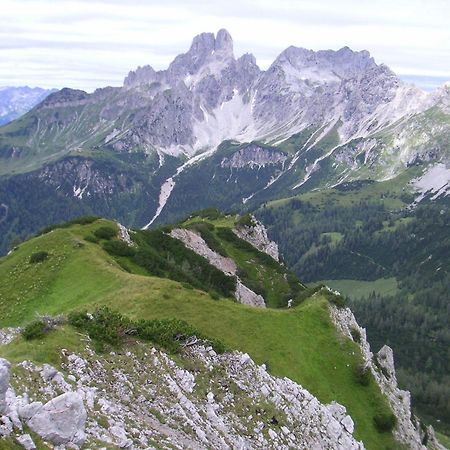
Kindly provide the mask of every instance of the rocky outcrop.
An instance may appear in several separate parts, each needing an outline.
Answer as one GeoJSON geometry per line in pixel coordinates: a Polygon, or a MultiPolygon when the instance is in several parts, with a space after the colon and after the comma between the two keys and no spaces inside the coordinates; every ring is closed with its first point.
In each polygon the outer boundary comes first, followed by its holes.
{"type": "Polygon", "coordinates": [[[237,267],[235,262],[230,258],[225,257],[210,249],[207,244],[201,236],[193,231],[181,228],[177,228],[170,231],[170,236],[183,242],[186,247],[208,260],[209,263],[227,275],[236,277],[236,286],[235,297],[238,302],[249,305],[259,307],[264,307],[266,306],[264,298],[260,295],[259,295],[243,284],[237,274],[237,267]]]}
{"type": "Polygon", "coordinates": [[[75,392],[68,392],[51,400],[39,408],[26,423],[29,427],[46,441],[59,445],[73,444],[79,446],[83,444],[85,440],[85,435],[84,431],[86,419],[86,411],[81,396],[75,392]]]}
{"type": "Polygon", "coordinates": [[[237,279],[237,282],[235,294],[237,301],[243,304],[265,308],[266,306],[264,298],[261,295],[257,294],[242,283],[240,279],[237,279]]]}
{"type": "MultiPolygon", "coordinates": [[[[10,384],[10,374],[11,364],[4,359],[0,359],[0,411],[1,415],[0,437],[8,437],[15,433],[17,442],[26,449],[32,449],[37,448],[29,434],[21,434],[25,424],[45,441],[62,448],[79,448],[85,442],[85,433],[86,411],[82,397],[77,391],[73,391],[72,386],[66,382],[62,373],[47,364],[40,368],[31,363],[25,361],[17,366],[26,373],[26,382],[22,382],[15,388],[26,392],[22,395],[16,395],[15,391],[10,384]],[[30,395],[38,395],[43,400],[50,397],[45,403],[41,401],[30,401],[30,395]],[[54,395],[59,391],[63,391],[61,395],[54,395]]],[[[17,375],[12,377],[17,381],[17,375]]]]}
{"type": "Polygon", "coordinates": [[[134,244],[131,238],[129,230],[123,225],[121,223],[117,222],[117,225],[119,230],[118,237],[121,241],[125,242],[128,246],[133,246],[134,244]]]}
{"type": "Polygon", "coordinates": [[[208,260],[209,263],[227,275],[235,276],[237,272],[237,267],[235,262],[230,258],[224,257],[209,248],[207,244],[201,236],[195,232],[187,229],[179,228],[175,228],[170,232],[170,236],[183,242],[186,247],[208,260]]]}
{"type": "Polygon", "coordinates": [[[32,450],[36,449],[36,447],[30,435],[29,434],[25,434],[20,436],[16,439],[19,444],[26,450],[32,450]]]}
{"type": "MultiPolygon", "coordinates": [[[[175,360],[148,344],[136,344],[132,352],[102,355],[94,353],[88,345],[81,356],[62,350],[62,368],[68,376],[56,385],[50,374],[63,373],[50,366],[43,367],[27,362],[20,363],[11,382],[16,392],[25,391],[21,396],[10,396],[9,417],[18,411],[22,421],[26,423],[46,441],[64,448],[76,448],[83,442],[88,449],[104,447],[142,449],[154,447],[156,442],[159,448],[221,449],[325,449],[363,450],[364,446],[353,437],[353,421],[344,407],[336,403],[325,405],[298,384],[286,378],[278,378],[269,374],[264,365],[258,367],[247,354],[236,352],[219,355],[209,347],[197,345],[186,348],[184,353],[175,360]],[[59,389],[64,393],[42,404],[59,389]],[[85,440],[83,426],[86,413],[85,440]],[[29,403],[31,396],[36,401],[29,403]]],[[[10,421],[10,435],[34,448],[22,431],[10,421]]]]}
{"type": "Polygon", "coordinates": [[[19,328],[2,328],[4,329],[0,329],[0,345],[6,345],[9,343],[20,333],[21,329],[19,328]]]}
{"type": "Polygon", "coordinates": [[[287,155],[277,150],[260,146],[252,143],[237,151],[230,157],[223,158],[220,164],[221,168],[241,169],[247,167],[251,169],[264,167],[268,165],[278,165],[282,166],[287,159],[287,155]]]}
{"type": "Polygon", "coordinates": [[[238,237],[248,242],[256,248],[261,251],[267,254],[277,261],[279,261],[279,254],[278,245],[273,241],[268,238],[267,231],[263,224],[261,222],[257,221],[255,217],[251,215],[253,223],[251,226],[247,226],[239,225],[234,228],[233,231],[238,237]]]}
{"type": "Polygon", "coordinates": [[[6,360],[0,357],[0,414],[4,413],[6,409],[6,393],[9,387],[10,373],[9,375],[10,363],[6,360]]]}
{"type": "Polygon", "coordinates": [[[336,326],[341,333],[348,338],[354,340],[353,335],[361,336],[356,340],[361,350],[365,366],[369,368],[381,390],[386,396],[393,412],[397,418],[397,422],[394,432],[394,437],[400,442],[412,450],[423,450],[427,448],[422,443],[422,438],[418,421],[413,418],[411,410],[411,400],[410,393],[398,388],[394,364],[393,352],[391,348],[385,345],[380,350],[375,357],[371,351],[370,346],[367,340],[365,329],[359,326],[353,314],[349,308],[339,308],[331,306],[331,316],[336,326]]]}

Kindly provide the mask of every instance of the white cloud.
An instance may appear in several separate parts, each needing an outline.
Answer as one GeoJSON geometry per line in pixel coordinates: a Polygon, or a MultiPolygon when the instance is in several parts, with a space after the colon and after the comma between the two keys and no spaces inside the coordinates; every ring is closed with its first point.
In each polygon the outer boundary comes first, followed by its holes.
{"type": "Polygon", "coordinates": [[[394,2],[386,0],[322,0],[227,0],[167,0],[163,1],[122,0],[2,0],[0,20],[0,84],[25,84],[52,87],[68,86],[90,90],[103,85],[119,85],[128,71],[140,65],[149,64],[158,69],[165,68],[176,55],[188,49],[193,36],[203,31],[216,31],[220,28],[227,28],[234,38],[236,54],[253,52],[263,69],[287,46],[294,45],[315,49],[338,48],[347,45],[356,50],[368,49],[378,62],[386,63],[400,74],[450,78],[450,28],[447,21],[450,16],[450,2],[443,0],[398,0],[394,2]]]}

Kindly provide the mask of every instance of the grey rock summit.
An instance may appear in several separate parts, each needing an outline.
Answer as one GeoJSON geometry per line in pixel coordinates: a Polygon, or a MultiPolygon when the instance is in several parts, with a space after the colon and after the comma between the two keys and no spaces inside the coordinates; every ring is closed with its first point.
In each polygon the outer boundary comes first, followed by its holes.
{"type": "MultiPolygon", "coordinates": [[[[232,38],[225,29],[215,33],[202,33],[195,37],[187,51],[175,57],[165,70],[156,70],[149,65],[137,68],[126,76],[123,86],[98,89],[92,94],[67,88],[53,94],[13,125],[0,128],[0,177],[29,173],[38,189],[67,201],[76,197],[74,208],[103,215],[115,207],[114,217],[127,225],[143,227],[168,218],[177,219],[192,210],[218,204],[224,196],[210,197],[210,191],[225,192],[240,191],[219,207],[226,209],[239,209],[243,204],[290,196],[311,189],[329,188],[345,182],[370,179],[376,181],[391,179],[414,165],[448,165],[450,154],[447,144],[450,130],[448,85],[431,94],[403,82],[385,65],[377,63],[367,51],[354,51],[347,47],[336,50],[315,51],[291,46],[280,54],[267,70],[261,70],[252,54],[234,55],[232,38]],[[192,207],[192,191],[199,178],[197,168],[202,175],[202,181],[214,188],[202,191],[197,203],[192,207]],[[224,147],[236,149],[234,153],[223,151],[224,147]]],[[[3,235],[12,235],[16,230],[7,228],[3,235]]],[[[32,185],[28,179],[19,181],[20,185],[32,185]]],[[[12,188],[0,186],[7,192],[12,188]]]]}

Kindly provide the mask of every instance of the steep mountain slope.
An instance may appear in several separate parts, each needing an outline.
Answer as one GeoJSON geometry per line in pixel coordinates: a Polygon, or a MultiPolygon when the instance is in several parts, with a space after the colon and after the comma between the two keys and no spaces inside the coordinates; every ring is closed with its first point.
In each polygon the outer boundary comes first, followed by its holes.
{"type": "MultiPolygon", "coordinates": [[[[252,246],[243,238],[259,241],[263,250],[272,253],[274,249],[250,219],[244,218],[236,224],[234,219],[211,211],[162,230],[133,233],[108,221],[90,219],[52,230],[22,245],[0,263],[0,301],[2,327],[22,325],[34,319],[36,314],[64,314],[85,309],[94,312],[96,307],[109,306],[133,319],[181,319],[187,321],[197,335],[211,339],[215,348],[235,349],[248,353],[258,364],[266,363],[266,369],[256,367],[248,356],[232,353],[220,356],[197,345],[176,356],[169,356],[136,337],[130,342],[125,336],[130,333],[94,334],[95,328],[84,329],[82,324],[101,316],[95,313],[93,319],[78,317],[35,341],[9,337],[12,330],[3,335],[10,344],[0,348],[0,354],[16,364],[26,359],[33,362],[13,366],[11,382],[17,394],[22,393],[32,378],[36,380],[28,393],[31,401],[47,402],[57,394],[71,391],[82,398],[66,397],[52,401],[85,402],[89,424],[86,430],[89,443],[131,438],[138,447],[149,445],[135,439],[154,439],[157,432],[164,443],[167,437],[188,439],[202,447],[205,437],[195,431],[199,427],[208,430],[206,438],[232,441],[239,436],[257,448],[291,445],[311,448],[315,439],[343,439],[340,422],[328,415],[328,426],[319,425],[306,433],[296,425],[291,412],[280,413],[285,401],[289,412],[294,406],[292,395],[316,396],[313,414],[319,422],[332,411],[351,428],[342,408],[321,409],[320,403],[341,402],[355,423],[354,437],[363,441],[365,448],[400,448],[389,432],[376,430],[374,416],[390,418],[389,407],[396,411],[398,424],[394,434],[413,448],[421,448],[419,433],[410,422],[406,392],[395,391],[392,375],[385,375],[374,363],[362,330],[357,325],[348,309],[332,305],[341,299],[327,289],[308,291],[271,257],[252,246]],[[228,292],[223,277],[233,279],[219,263],[219,257],[233,261],[243,283],[257,285],[257,281],[268,280],[261,295],[278,306],[286,305],[286,288],[294,301],[293,308],[259,308],[240,304],[223,295],[228,292]],[[209,249],[208,255],[198,256],[203,250],[197,245],[195,253],[168,233],[183,229],[200,236],[209,249]],[[172,377],[175,391],[164,391],[157,381],[147,384],[136,379],[136,374],[148,371],[158,377],[161,364],[172,377]],[[88,347],[116,343],[124,336],[122,347],[96,356],[88,347]],[[224,383],[235,383],[239,386],[228,409],[224,383]],[[250,424],[255,413],[256,429],[234,431],[242,426],[240,417],[250,424]],[[374,374],[356,375],[364,362],[374,374]],[[226,434],[216,434],[221,420],[228,424],[226,434]],[[56,378],[54,373],[44,363],[54,365],[64,372],[56,378]],[[264,400],[257,391],[265,392],[256,380],[267,386],[268,394],[264,400]],[[191,427],[180,427],[178,420],[184,421],[189,414],[191,427]],[[279,400],[272,389],[287,393],[283,400],[279,400]],[[216,397],[224,396],[222,409],[216,407],[216,397]],[[217,414],[206,413],[206,404],[212,405],[217,414]],[[101,394],[107,377],[111,377],[105,395],[101,394]],[[180,398],[184,398],[181,409],[172,410],[180,398]],[[123,416],[129,417],[137,429],[133,431],[123,416]],[[150,432],[142,436],[140,420],[150,432]],[[89,332],[93,343],[86,344],[85,332],[89,332]],[[81,327],[82,335],[74,332],[72,325],[81,327]],[[390,393],[389,406],[381,392],[390,393]],[[241,230],[238,237],[231,229],[236,226],[241,230]],[[146,363],[146,351],[155,356],[146,363]],[[126,379],[134,383],[130,392],[126,379]],[[162,408],[157,414],[154,410],[157,404],[162,408]],[[310,393],[294,383],[301,383],[310,393]],[[377,382],[371,376],[385,380],[377,382]],[[205,371],[203,365],[213,367],[205,371]]],[[[42,410],[34,406],[19,411],[20,416],[38,435],[41,430],[34,415],[45,413],[45,404],[42,410]]],[[[139,323],[117,322],[117,316],[106,316],[99,331],[123,323],[124,330],[141,329],[139,323]]],[[[313,410],[301,404],[293,415],[310,426],[312,422],[306,416],[313,410]]],[[[8,394],[9,409],[28,402],[8,394]]],[[[165,333],[166,338],[155,341],[164,349],[171,341],[165,333]]],[[[353,438],[347,433],[341,445],[348,448],[353,438]]],[[[80,427],[75,427],[73,436],[80,437],[80,427]]]]}
{"type": "Polygon", "coordinates": [[[446,350],[450,345],[448,295],[450,279],[449,198],[439,175],[443,168],[435,165],[429,172],[433,177],[416,177],[420,168],[412,167],[398,179],[378,183],[360,182],[342,184],[333,189],[307,193],[288,199],[271,202],[259,209],[257,215],[268,227],[270,236],[277,240],[288,266],[307,282],[324,282],[348,296],[358,320],[367,327],[370,342],[376,349],[387,343],[394,348],[399,368],[400,385],[409,386],[413,394],[415,409],[448,434],[450,419],[450,381],[448,376],[449,356],[446,350]],[[403,188],[409,178],[417,190],[414,194],[403,188]]]}
{"type": "Polygon", "coordinates": [[[98,89],[93,94],[66,88],[53,94],[23,117],[0,129],[0,191],[9,216],[0,218],[4,250],[16,234],[22,239],[43,224],[77,215],[81,211],[114,217],[127,224],[140,227],[171,220],[195,209],[219,204],[223,209],[254,207],[267,200],[359,179],[384,180],[400,174],[409,166],[430,163],[447,164],[450,120],[448,85],[430,95],[403,83],[386,66],[376,64],[367,51],[355,52],[347,48],[336,51],[314,51],[291,47],[282,52],[266,72],[259,69],[252,54],[234,58],[232,38],[224,29],[215,35],[206,32],[195,37],[189,51],[175,58],[166,70],[156,71],[149,66],[138,68],[126,77],[123,87],[98,89]],[[66,204],[65,211],[48,212],[48,202],[66,204]],[[29,223],[23,212],[32,208],[41,209],[41,213],[33,214],[35,223],[29,223]],[[29,201],[34,192],[41,200],[29,201]],[[198,188],[200,181],[212,189],[198,188]],[[232,192],[229,198],[222,193],[232,192]]]}
{"type": "Polygon", "coordinates": [[[0,87],[0,126],[12,121],[30,110],[39,103],[44,100],[47,96],[56,91],[55,89],[43,89],[38,87],[32,88],[26,87],[0,87]]]}

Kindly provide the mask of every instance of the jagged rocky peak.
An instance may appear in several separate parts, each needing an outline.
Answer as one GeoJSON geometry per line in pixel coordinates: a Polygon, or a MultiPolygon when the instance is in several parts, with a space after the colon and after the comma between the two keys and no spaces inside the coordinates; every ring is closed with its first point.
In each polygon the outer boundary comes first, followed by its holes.
{"type": "Polygon", "coordinates": [[[202,33],[194,37],[191,47],[187,54],[188,54],[194,58],[204,54],[209,55],[216,53],[216,52],[223,53],[227,56],[233,57],[233,41],[231,36],[228,31],[224,29],[220,29],[215,37],[213,33],[202,33]]]}
{"type": "Polygon", "coordinates": [[[176,57],[167,70],[167,74],[170,84],[183,80],[190,84],[188,77],[195,75],[206,66],[211,66],[208,72],[213,74],[219,72],[228,64],[234,61],[232,38],[226,30],[220,30],[215,37],[213,33],[201,33],[194,38],[189,51],[176,57]]]}
{"type": "Polygon", "coordinates": [[[295,76],[301,79],[315,81],[324,83],[335,82],[360,76],[369,70],[378,67],[374,60],[366,50],[355,52],[348,47],[344,47],[337,51],[331,50],[315,51],[293,46],[290,46],[279,55],[272,65],[270,69],[281,69],[287,74],[295,76]]]}
{"type": "Polygon", "coordinates": [[[220,29],[217,34],[215,42],[215,50],[217,51],[221,51],[228,54],[233,55],[233,41],[231,36],[228,31],[224,29],[220,29]]]}
{"type": "Polygon", "coordinates": [[[138,85],[144,83],[148,83],[157,78],[157,73],[150,65],[146,65],[142,67],[140,66],[134,71],[130,71],[128,75],[124,78],[124,86],[131,86],[138,85]]]}

